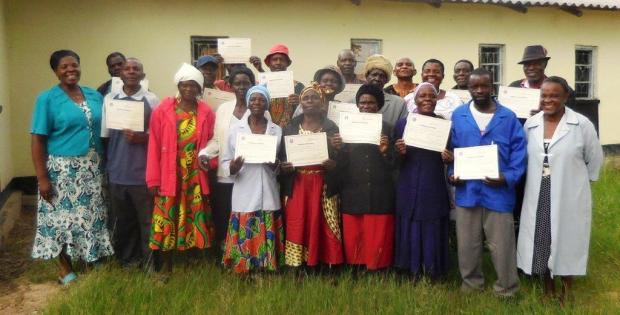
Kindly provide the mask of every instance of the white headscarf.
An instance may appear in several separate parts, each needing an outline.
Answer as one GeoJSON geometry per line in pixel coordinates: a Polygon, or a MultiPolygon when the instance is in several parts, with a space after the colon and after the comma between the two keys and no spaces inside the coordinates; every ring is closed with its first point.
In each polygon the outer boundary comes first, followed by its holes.
{"type": "Polygon", "coordinates": [[[436,96],[438,95],[438,92],[434,85],[428,82],[424,82],[417,85],[417,86],[414,91],[409,94],[404,98],[407,108],[409,112],[417,112],[417,106],[415,103],[415,99],[419,90],[423,87],[426,86],[431,86],[433,91],[436,96]]]}
{"type": "Polygon", "coordinates": [[[184,62],[183,64],[174,76],[174,81],[177,86],[180,82],[192,80],[199,84],[201,91],[204,83],[204,78],[202,74],[198,69],[191,65],[184,62]]]}

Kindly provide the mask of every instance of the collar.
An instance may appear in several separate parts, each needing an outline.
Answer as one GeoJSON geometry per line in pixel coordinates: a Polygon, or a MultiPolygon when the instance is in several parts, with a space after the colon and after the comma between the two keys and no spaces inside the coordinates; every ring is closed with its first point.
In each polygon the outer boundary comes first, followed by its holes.
{"type": "Polygon", "coordinates": [[[543,81],[548,78],[546,77],[548,76],[544,75],[542,80],[540,85],[536,86],[531,86],[529,82],[526,78],[522,80],[520,86],[523,88],[527,88],[540,89],[542,84],[542,81],[543,81]]]}
{"type": "Polygon", "coordinates": [[[130,96],[126,94],[122,88],[121,89],[118,93],[112,96],[115,99],[128,99],[126,98],[132,99],[136,101],[140,101],[144,99],[146,95],[147,91],[144,87],[141,86],[139,90],[134,94],[130,96]]]}

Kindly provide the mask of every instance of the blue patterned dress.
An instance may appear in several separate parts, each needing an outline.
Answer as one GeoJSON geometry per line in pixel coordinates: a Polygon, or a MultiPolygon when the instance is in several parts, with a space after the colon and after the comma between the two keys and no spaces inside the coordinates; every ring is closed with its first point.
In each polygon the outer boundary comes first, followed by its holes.
{"type": "Polygon", "coordinates": [[[66,253],[73,259],[81,259],[87,262],[93,262],[102,257],[112,255],[113,251],[106,226],[107,216],[107,208],[104,198],[102,188],[104,177],[101,156],[95,149],[95,142],[93,130],[93,119],[90,109],[85,102],[77,105],[83,111],[88,121],[90,133],[90,148],[87,154],[80,156],[48,156],[47,168],[54,194],[52,202],[48,202],[38,196],[37,227],[32,254],[33,258],[51,259],[57,257],[66,245],[66,253]]]}

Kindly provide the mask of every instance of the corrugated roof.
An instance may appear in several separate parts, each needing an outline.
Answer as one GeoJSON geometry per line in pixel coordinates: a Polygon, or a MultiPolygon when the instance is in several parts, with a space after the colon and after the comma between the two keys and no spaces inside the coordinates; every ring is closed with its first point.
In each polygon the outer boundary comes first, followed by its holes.
{"type": "MultiPolygon", "coordinates": [[[[475,3],[498,4],[523,5],[524,6],[549,6],[572,7],[581,8],[604,9],[620,9],[620,0],[578,0],[574,1],[554,0],[449,0],[440,2],[452,2],[475,3]]],[[[423,1],[426,2],[433,2],[431,1],[423,1]]]]}

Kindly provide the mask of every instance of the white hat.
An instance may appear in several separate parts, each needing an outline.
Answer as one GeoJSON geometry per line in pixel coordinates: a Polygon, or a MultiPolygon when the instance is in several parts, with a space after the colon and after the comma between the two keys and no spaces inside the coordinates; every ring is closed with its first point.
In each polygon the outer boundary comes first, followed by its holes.
{"type": "Polygon", "coordinates": [[[200,88],[202,89],[204,81],[203,75],[198,69],[191,65],[184,62],[183,64],[174,76],[174,80],[177,85],[181,82],[188,81],[192,80],[199,84],[200,88]]]}

